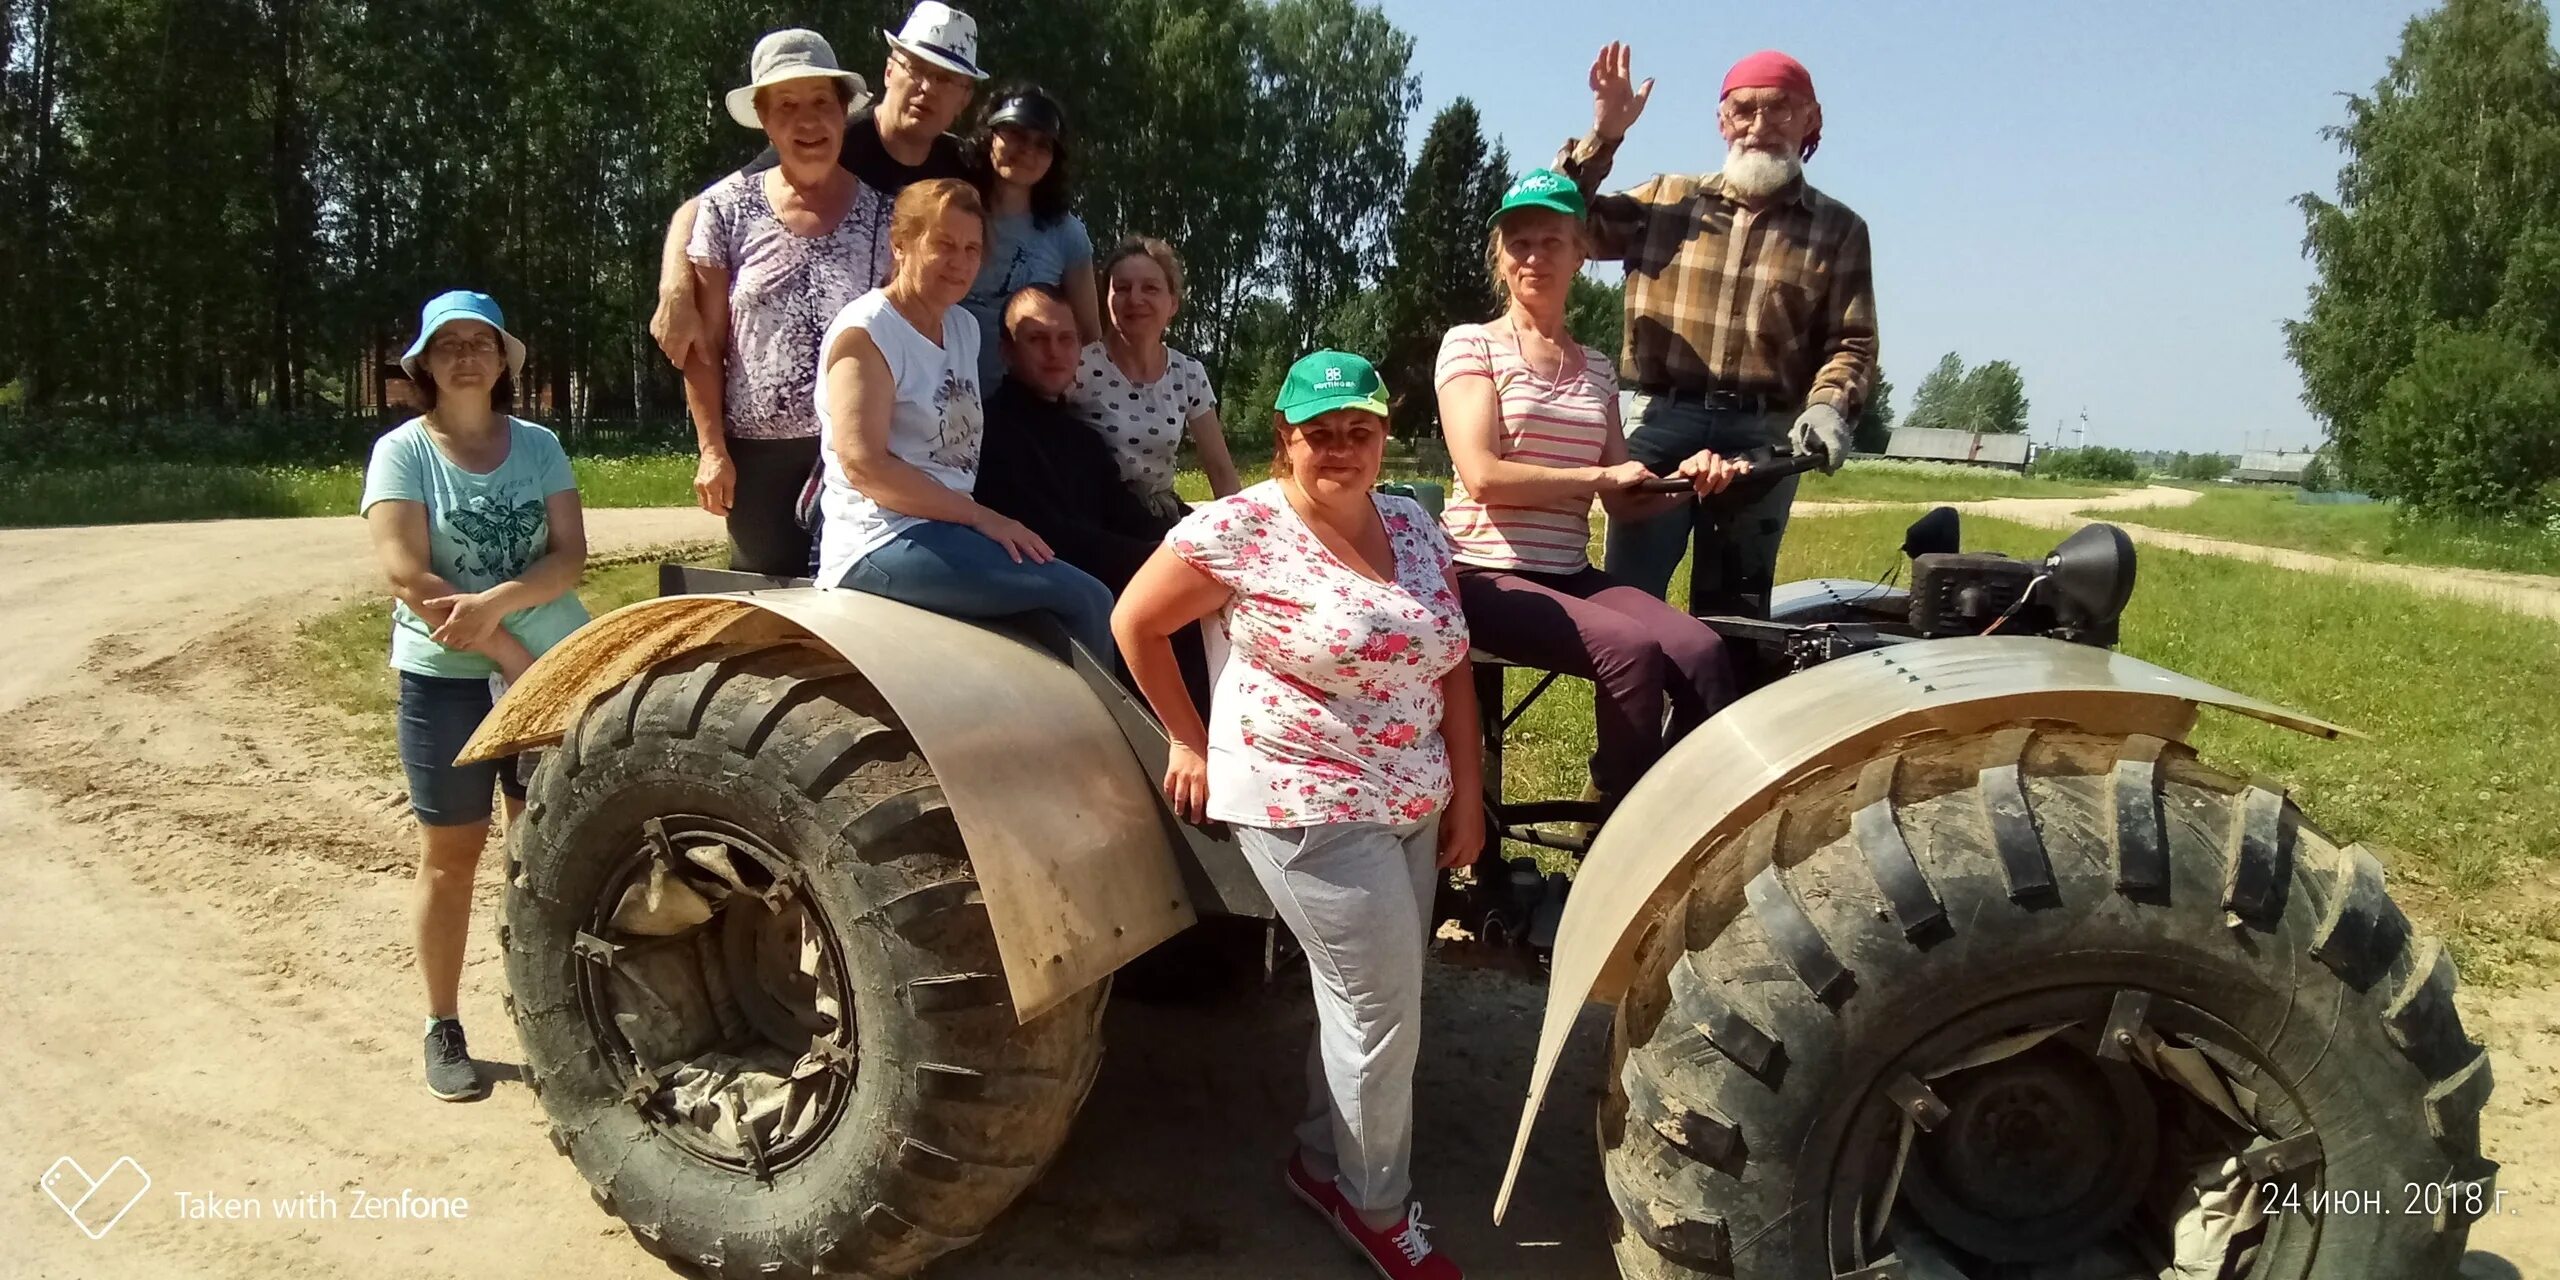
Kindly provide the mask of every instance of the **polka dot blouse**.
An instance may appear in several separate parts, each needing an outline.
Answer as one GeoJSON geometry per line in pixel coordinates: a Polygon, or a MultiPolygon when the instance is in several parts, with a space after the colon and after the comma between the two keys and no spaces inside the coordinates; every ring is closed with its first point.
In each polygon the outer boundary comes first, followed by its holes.
{"type": "Polygon", "coordinates": [[[1204,366],[1190,356],[1168,348],[1165,374],[1151,383],[1135,383],[1112,362],[1105,344],[1093,343],[1082,351],[1076,384],[1069,393],[1069,403],[1111,446],[1124,484],[1152,505],[1171,501],[1178,446],[1186,436],[1188,423],[1203,411],[1216,409],[1216,398],[1204,366]]]}

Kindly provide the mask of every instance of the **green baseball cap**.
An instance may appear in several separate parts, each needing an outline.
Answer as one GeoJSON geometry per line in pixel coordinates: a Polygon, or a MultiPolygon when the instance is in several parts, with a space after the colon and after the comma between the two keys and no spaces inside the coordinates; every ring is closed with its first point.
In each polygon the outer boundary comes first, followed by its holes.
{"type": "Polygon", "coordinates": [[[1490,222],[1497,223],[1503,215],[1520,208],[1541,208],[1563,213],[1578,219],[1586,216],[1586,201],[1574,181],[1553,169],[1533,169],[1515,182],[1504,195],[1490,222]]]}
{"type": "Polygon", "coordinates": [[[1288,371],[1274,405],[1290,426],[1301,425],[1325,413],[1346,407],[1386,417],[1390,414],[1382,379],[1370,362],[1357,354],[1327,349],[1317,351],[1297,360],[1288,371]]]}

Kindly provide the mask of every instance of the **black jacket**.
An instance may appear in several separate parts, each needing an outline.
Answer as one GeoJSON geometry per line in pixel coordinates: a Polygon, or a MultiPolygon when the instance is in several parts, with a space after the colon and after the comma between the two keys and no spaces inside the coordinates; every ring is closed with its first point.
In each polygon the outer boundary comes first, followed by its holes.
{"type": "Polygon", "coordinates": [[[1118,594],[1159,544],[1174,521],[1154,516],[1121,480],[1107,442],[1061,401],[1046,400],[1008,375],[986,402],[975,501],[1024,524],[1051,545],[1061,559],[1097,578],[1118,594]]]}

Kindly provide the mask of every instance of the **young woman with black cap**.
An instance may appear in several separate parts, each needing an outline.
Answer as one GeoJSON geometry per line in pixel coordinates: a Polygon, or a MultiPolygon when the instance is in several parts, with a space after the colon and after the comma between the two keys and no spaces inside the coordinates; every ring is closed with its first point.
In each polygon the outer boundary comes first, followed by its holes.
{"type": "MultiPolygon", "coordinates": [[[[1015,86],[998,93],[984,122],[968,142],[967,161],[988,210],[988,246],[982,270],[963,305],[979,320],[982,334],[1000,333],[1002,312],[1013,294],[1033,284],[1056,285],[1067,297],[1084,344],[1102,339],[1099,301],[1093,274],[1093,247],[1085,224],[1071,211],[1064,115],[1056,100],[1036,86],[1015,86]]],[[[994,387],[1004,371],[999,343],[990,340],[981,347],[982,386],[994,387]]]]}

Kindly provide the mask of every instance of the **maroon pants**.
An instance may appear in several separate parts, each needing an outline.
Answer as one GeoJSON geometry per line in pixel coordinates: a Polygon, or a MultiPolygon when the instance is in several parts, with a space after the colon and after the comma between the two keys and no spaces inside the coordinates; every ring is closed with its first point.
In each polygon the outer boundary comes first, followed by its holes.
{"type": "Polygon", "coordinates": [[[1463,608],[1474,648],[1514,663],[1589,679],[1594,682],[1598,747],[1590,765],[1594,785],[1611,801],[1623,796],[1668,747],[1732,699],[1733,678],[1720,636],[1704,623],[1640,589],[1588,566],[1569,575],[1459,566],[1458,575],[1463,608]],[[1667,696],[1671,707],[1667,732],[1662,704],[1667,696]]]}

